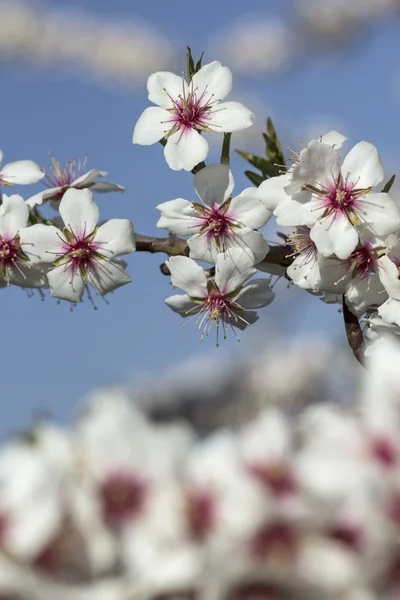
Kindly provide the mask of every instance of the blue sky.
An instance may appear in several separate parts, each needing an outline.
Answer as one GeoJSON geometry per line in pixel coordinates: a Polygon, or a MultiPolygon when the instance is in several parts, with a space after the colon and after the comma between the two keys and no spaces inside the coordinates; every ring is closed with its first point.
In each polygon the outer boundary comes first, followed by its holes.
{"type": "MultiPolygon", "coordinates": [[[[71,418],[79,400],[91,389],[97,386],[134,381],[146,374],[158,379],[169,366],[204,353],[236,354],[283,333],[287,336],[319,331],[325,337],[339,339],[343,336],[341,317],[336,307],[323,305],[319,300],[294,289],[287,290],[285,282],[278,284],[276,301],[261,313],[260,324],[242,335],[241,345],[231,338],[216,352],[212,339],[200,344],[194,326],[180,330],[181,320],[162,303],[170,293],[169,279],[161,275],[158,268],[164,257],[137,253],[128,258],[129,270],[134,282],[108,297],[109,305],[97,298],[98,311],[85,302],[71,312],[68,305],[47,297],[43,303],[38,297],[28,298],[22,290],[15,288],[2,290],[2,358],[1,393],[4,416],[0,424],[0,435],[26,427],[35,415],[49,413],[60,419],[71,418]]],[[[159,146],[144,148],[130,144],[134,123],[148,103],[144,81],[135,89],[105,86],[90,78],[54,70],[29,70],[22,65],[4,64],[0,67],[2,83],[0,122],[0,146],[4,151],[6,162],[28,157],[47,167],[49,150],[61,160],[88,155],[88,166],[109,171],[109,180],[127,186],[125,195],[97,196],[102,218],[126,217],[132,220],[138,233],[159,235],[155,205],[176,197],[194,198],[191,174],[169,171],[159,146]]],[[[362,138],[378,145],[390,175],[397,170],[400,111],[400,72],[396,72],[395,58],[399,53],[399,21],[385,22],[345,51],[329,55],[317,49],[284,75],[235,77],[232,98],[254,98],[255,106],[264,106],[272,117],[286,144],[296,147],[300,138],[316,123],[341,129],[349,138],[348,148],[362,138]]],[[[142,18],[168,36],[182,52],[181,71],[184,67],[185,43],[200,52],[220,30],[243,16],[243,3],[236,0],[215,2],[194,2],[129,0],[80,0],[75,7],[108,17],[142,18]]],[[[251,5],[253,17],[290,17],[288,2],[254,0],[251,5]]],[[[243,174],[244,163],[237,157],[231,162],[238,190],[248,185],[243,174]]],[[[74,2],[59,1],[47,4],[56,8],[74,6],[74,2]]],[[[29,191],[21,187],[17,191],[26,197],[29,191]]],[[[209,52],[206,61],[220,58],[209,52]]]]}

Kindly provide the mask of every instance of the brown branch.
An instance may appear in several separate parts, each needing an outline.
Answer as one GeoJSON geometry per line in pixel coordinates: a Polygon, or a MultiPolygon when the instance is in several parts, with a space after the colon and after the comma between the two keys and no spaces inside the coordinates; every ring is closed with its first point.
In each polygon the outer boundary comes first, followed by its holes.
{"type": "Polygon", "coordinates": [[[136,251],[155,253],[163,252],[170,256],[184,255],[188,255],[189,252],[186,240],[180,238],[172,234],[165,238],[150,237],[135,233],[136,251]]]}
{"type": "MultiPolygon", "coordinates": [[[[171,234],[168,237],[162,238],[147,236],[135,233],[136,247],[136,251],[155,253],[164,253],[170,256],[187,255],[188,257],[189,251],[186,240],[171,234]]],[[[291,263],[293,259],[287,255],[292,251],[286,246],[275,246],[271,246],[269,252],[262,263],[280,265],[287,268],[291,263]]]]}
{"type": "Polygon", "coordinates": [[[355,357],[363,367],[365,345],[361,328],[357,316],[352,313],[348,307],[345,300],[345,296],[343,294],[342,306],[343,304],[343,315],[347,339],[355,357]]]}

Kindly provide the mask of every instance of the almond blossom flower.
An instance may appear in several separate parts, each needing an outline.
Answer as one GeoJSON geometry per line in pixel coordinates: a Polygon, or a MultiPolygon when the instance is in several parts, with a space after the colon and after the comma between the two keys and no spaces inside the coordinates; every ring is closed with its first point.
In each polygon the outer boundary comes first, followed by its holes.
{"type": "Polygon", "coordinates": [[[291,191],[294,186],[301,186],[302,191],[295,193],[292,197],[290,203],[284,203],[277,219],[278,223],[284,225],[306,225],[311,228],[310,237],[315,243],[319,252],[326,256],[336,255],[340,259],[346,259],[358,244],[359,238],[358,228],[361,224],[371,230],[376,235],[386,235],[400,228],[400,211],[395,203],[387,193],[371,193],[372,188],[380,183],[384,177],[384,172],[377,149],[370,143],[363,141],[357,144],[346,157],[341,167],[337,151],[327,144],[314,141],[301,151],[298,164],[293,169],[290,182],[285,189],[291,191]]]}
{"type": "Polygon", "coordinates": [[[11,284],[28,288],[36,288],[47,287],[47,281],[42,268],[34,268],[30,265],[28,257],[22,250],[19,234],[20,231],[28,226],[29,213],[29,209],[22,197],[18,195],[3,195],[0,210],[0,273],[1,277],[7,285],[11,284]]]}
{"type": "Polygon", "coordinates": [[[83,173],[86,162],[86,158],[83,162],[74,160],[67,162],[65,167],[61,169],[59,161],[51,155],[52,164],[49,168],[49,172],[46,177],[43,183],[48,189],[38,193],[28,199],[27,203],[30,208],[48,201],[52,201],[52,206],[57,210],[60,201],[67,190],[71,188],[80,189],[88,188],[92,191],[103,193],[115,191],[124,192],[125,188],[116,184],[95,180],[108,176],[107,172],[94,169],[89,170],[87,173],[83,173]]]}
{"type": "Polygon", "coordinates": [[[166,137],[167,141],[164,149],[164,153],[168,166],[174,170],[191,170],[205,159],[208,153],[208,143],[200,132],[236,132],[251,126],[255,115],[239,102],[221,102],[232,90],[232,75],[229,69],[215,61],[203,66],[193,77],[189,85],[182,77],[169,72],[156,72],[149,77],[147,84],[149,100],[158,106],[149,107],[142,114],[136,124],[133,136],[133,143],[144,145],[151,145],[166,137]]]}
{"type": "Polygon", "coordinates": [[[30,160],[22,160],[7,164],[2,167],[1,165],[3,157],[3,152],[0,148],[0,186],[9,186],[17,184],[24,185],[32,184],[36,183],[45,176],[44,171],[34,162],[30,160]]]}
{"type": "Polygon", "coordinates": [[[218,255],[216,261],[216,271],[215,280],[207,280],[204,270],[190,258],[181,256],[171,257],[166,263],[171,273],[172,284],[184,291],[185,295],[175,295],[168,298],[164,301],[171,309],[185,317],[197,318],[196,325],[201,333],[201,340],[210,333],[213,323],[216,327],[217,341],[219,346],[219,329],[222,328],[224,340],[230,327],[235,334],[235,328],[243,330],[258,319],[255,309],[265,306],[271,303],[275,295],[271,289],[269,279],[258,279],[246,285],[243,284],[257,271],[253,266],[255,257],[238,248],[233,248],[218,255]]]}
{"type": "Polygon", "coordinates": [[[195,175],[194,182],[195,189],[202,203],[190,202],[180,198],[166,202],[157,206],[162,215],[157,224],[158,228],[165,228],[177,235],[191,235],[188,241],[191,258],[214,263],[219,253],[234,247],[238,247],[244,250],[250,250],[254,255],[255,261],[259,262],[263,260],[269,249],[268,244],[260,232],[254,230],[264,226],[271,216],[260,200],[256,188],[247,188],[238,196],[232,198],[232,192],[234,185],[234,180],[228,166],[215,164],[206,167],[195,175]]]}
{"type": "MultiPolygon", "coordinates": [[[[282,175],[269,178],[262,182],[258,188],[263,202],[268,210],[272,211],[274,215],[278,217],[282,213],[290,212],[292,196],[302,191],[302,184],[293,180],[293,170],[300,160],[300,154],[293,152],[293,156],[290,160],[293,164],[288,167],[283,167],[288,170],[282,175]]],[[[322,143],[328,145],[337,150],[341,148],[343,144],[348,138],[336,131],[332,131],[317,139],[311,140],[306,148],[313,143],[322,143]]],[[[295,197],[300,200],[302,196],[295,197]]]]}
{"type": "Polygon", "coordinates": [[[20,231],[22,249],[33,264],[42,263],[54,263],[47,275],[52,296],[73,302],[80,302],[87,283],[93,286],[99,295],[104,295],[131,281],[124,269],[113,259],[117,256],[130,253],[136,250],[132,223],[125,219],[111,219],[98,228],[99,211],[90,190],[79,190],[71,188],[64,195],[60,203],[59,211],[64,223],[63,231],[52,225],[37,224],[20,231]]]}

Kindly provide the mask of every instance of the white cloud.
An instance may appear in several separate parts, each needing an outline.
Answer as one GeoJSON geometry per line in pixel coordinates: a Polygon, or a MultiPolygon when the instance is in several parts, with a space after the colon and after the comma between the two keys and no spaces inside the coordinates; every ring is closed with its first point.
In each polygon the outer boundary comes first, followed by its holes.
{"type": "Polygon", "coordinates": [[[169,41],[160,33],[145,23],[134,20],[129,22],[99,18],[84,12],[74,11],[53,11],[45,6],[41,7],[22,0],[0,0],[0,55],[3,60],[20,60],[36,67],[51,66],[69,67],[98,78],[115,82],[130,86],[143,81],[152,71],[169,67],[173,58],[173,48],[169,41]]]}

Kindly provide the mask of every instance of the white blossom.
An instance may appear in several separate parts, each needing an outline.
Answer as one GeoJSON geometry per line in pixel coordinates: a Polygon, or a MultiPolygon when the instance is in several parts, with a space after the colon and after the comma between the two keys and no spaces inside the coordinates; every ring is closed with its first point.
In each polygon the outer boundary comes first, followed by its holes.
{"type": "Polygon", "coordinates": [[[150,101],[158,106],[145,109],[136,124],[133,136],[133,143],[144,145],[151,145],[166,137],[167,141],[164,150],[164,154],[169,167],[174,170],[191,170],[205,159],[208,153],[208,144],[201,132],[234,132],[250,127],[255,115],[239,102],[221,102],[232,90],[232,75],[229,69],[215,61],[203,66],[193,77],[189,84],[181,77],[170,72],[156,72],[148,78],[147,87],[150,101]]]}
{"type": "Polygon", "coordinates": [[[2,197],[2,203],[0,207],[0,272],[2,280],[8,285],[12,284],[15,285],[28,288],[42,288],[48,286],[44,268],[32,267],[29,262],[28,257],[22,250],[19,232],[27,227],[29,218],[29,209],[22,197],[18,195],[14,195],[8,196],[4,194],[2,197]]]}
{"type": "Polygon", "coordinates": [[[209,334],[214,323],[216,327],[217,347],[219,342],[219,332],[221,328],[224,340],[229,329],[244,329],[259,318],[255,309],[271,304],[274,294],[267,279],[257,279],[244,286],[245,282],[257,272],[253,266],[255,257],[237,247],[217,255],[215,280],[207,280],[204,270],[190,258],[177,256],[169,259],[166,263],[170,271],[173,285],[183,290],[186,294],[171,296],[164,301],[171,309],[185,317],[195,318],[197,327],[202,339],[209,334]]]}
{"type": "Polygon", "coordinates": [[[252,252],[256,262],[260,262],[267,254],[269,247],[262,234],[254,230],[263,227],[272,215],[263,205],[258,197],[257,188],[247,188],[238,196],[232,197],[234,183],[233,178],[228,166],[222,165],[209,165],[196,174],[194,180],[195,189],[202,203],[188,201],[180,198],[158,205],[157,209],[161,212],[161,217],[156,225],[160,228],[165,228],[177,235],[190,236],[188,243],[191,258],[214,263],[219,253],[235,247],[252,252]]]}
{"type": "Polygon", "coordinates": [[[52,225],[37,224],[20,231],[21,247],[32,263],[53,263],[52,267],[47,274],[52,296],[73,302],[80,302],[86,285],[91,284],[99,295],[104,295],[131,281],[124,268],[113,259],[117,256],[135,251],[135,244],[132,223],[125,219],[113,219],[98,227],[99,212],[90,190],[79,190],[71,188],[64,195],[60,203],[59,211],[65,227],[62,231],[52,225]]]}
{"type": "Polygon", "coordinates": [[[125,188],[119,185],[107,182],[97,180],[105,177],[109,174],[104,171],[100,171],[96,169],[92,169],[85,173],[83,172],[86,164],[86,158],[83,162],[74,160],[67,163],[65,167],[61,168],[59,161],[55,157],[51,156],[52,165],[49,168],[49,172],[43,182],[47,189],[34,195],[27,200],[27,204],[31,208],[44,202],[51,202],[53,207],[58,210],[60,200],[62,199],[66,191],[71,188],[78,189],[89,189],[100,193],[113,192],[113,191],[124,192],[125,188]]]}

